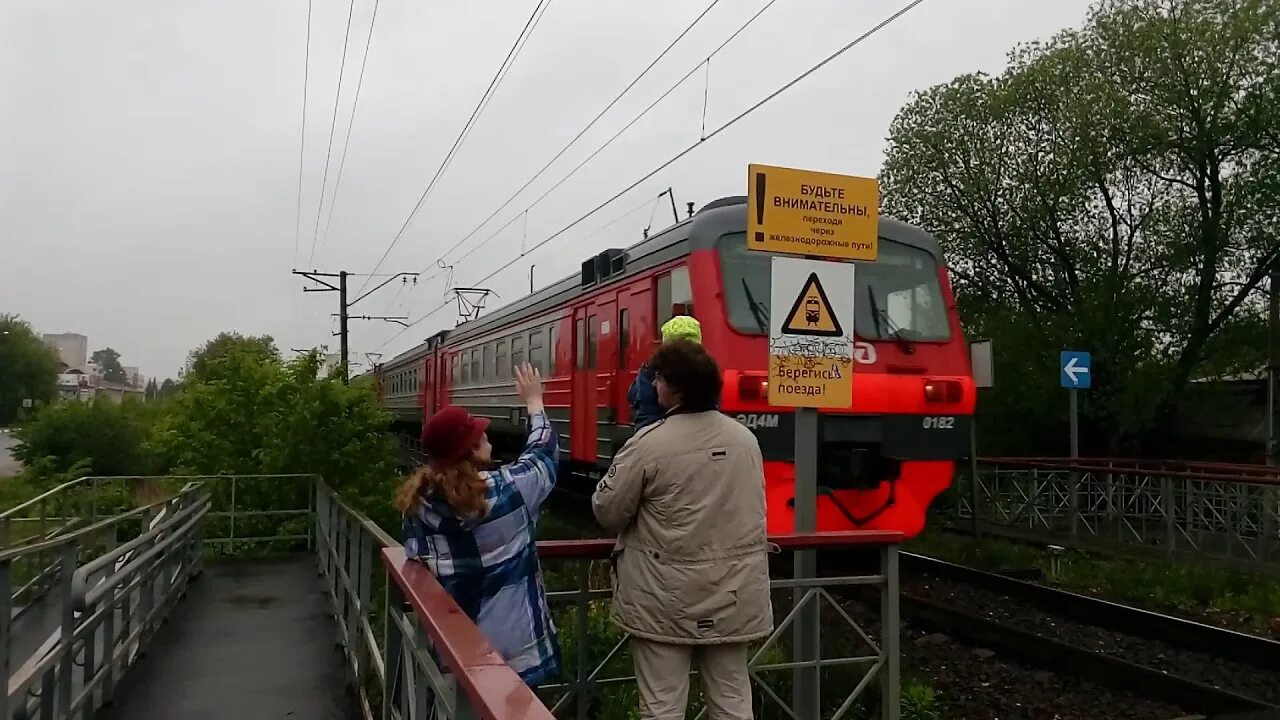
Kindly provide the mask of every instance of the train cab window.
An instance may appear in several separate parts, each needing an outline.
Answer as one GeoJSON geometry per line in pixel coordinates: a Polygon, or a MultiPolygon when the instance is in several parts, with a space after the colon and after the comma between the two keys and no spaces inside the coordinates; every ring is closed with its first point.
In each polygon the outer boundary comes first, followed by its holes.
{"type": "MultiPolygon", "coordinates": [[[[855,262],[854,288],[855,308],[854,329],[858,337],[868,340],[900,338],[910,341],[931,342],[947,341],[950,337],[950,326],[938,278],[938,265],[933,255],[927,250],[881,237],[877,262],[855,262]]],[[[771,299],[771,254],[748,250],[743,232],[723,235],[717,243],[724,285],[724,302],[729,324],[742,333],[767,334],[771,299]]]]}
{"type": "Polygon", "coordinates": [[[511,339],[511,368],[515,368],[525,361],[524,350],[524,336],[516,336],[511,339]]]}
{"type": "Polygon", "coordinates": [[[575,366],[578,370],[587,367],[586,361],[587,357],[587,341],[586,322],[584,318],[578,318],[575,324],[575,366]]]}
{"type": "Polygon", "coordinates": [[[627,369],[627,354],[629,339],[629,311],[626,309],[622,309],[619,314],[619,322],[618,337],[619,341],[618,356],[618,367],[622,369],[627,369]]]}
{"type": "Polygon", "coordinates": [[[694,315],[693,298],[688,269],[687,267],[681,266],[658,278],[657,283],[656,301],[657,305],[655,316],[657,320],[654,327],[654,337],[659,340],[661,326],[675,315],[694,315]]]}
{"type": "Polygon", "coordinates": [[[544,345],[544,339],[545,331],[542,327],[529,333],[529,342],[528,351],[530,364],[544,375],[549,375],[548,368],[547,354],[544,345]]]}
{"type": "Polygon", "coordinates": [[[508,341],[504,339],[497,342],[496,347],[496,379],[500,380],[505,379],[511,376],[511,369],[508,352],[508,341]]]}

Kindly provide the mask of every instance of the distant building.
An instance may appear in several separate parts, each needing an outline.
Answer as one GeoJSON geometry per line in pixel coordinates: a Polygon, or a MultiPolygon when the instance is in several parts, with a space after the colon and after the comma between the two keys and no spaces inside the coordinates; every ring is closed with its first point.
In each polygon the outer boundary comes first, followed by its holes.
{"type": "Polygon", "coordinates": [[[122,368],[126,375],[128,382],[134,387],[145,387],[147,378],[141,373],[138,367],[134,366],[124,366],[122,368]]]}
{"type": "Polygon", "coordinates": [[[44,342],[54,348],[61,362],[65,366],[64,370],[74,369],[85,370],[87,366],[89,356],[88,349],[88,340],[87,336],[75,333],[64,333],[60,334],[43,334],[44,342]]]}

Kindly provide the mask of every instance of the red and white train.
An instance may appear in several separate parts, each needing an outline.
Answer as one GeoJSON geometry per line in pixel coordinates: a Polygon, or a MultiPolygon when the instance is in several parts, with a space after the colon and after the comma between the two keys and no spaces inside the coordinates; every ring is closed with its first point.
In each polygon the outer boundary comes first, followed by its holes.
{"type": "MultiPolygon", "coordinates": [[[[674,314],[690,314],[701,321],[704,345],[721,366],[725,379],[721,409],[757,434],[765,459],[770,533],[792,532],[794,415],[767,402],[767,358],[771,255],[746,249],[747,198],[738,195],[711,202],[686,219],[626,249],[609,249],[583,262],[579,272],[489,315],[437,334],[372,371],[379,381],[381,402],[394,414],[397,432],[415,439],[426,417],[452,403],[491,420],[490,436],[498,450],[518,450],[525,412],[512,390],[512,365],[527,359],[545,375],[547,411],[561,438],[565,468],[586,484],[598,477],[633,432],[626,395],[638,369],[659,344],[659,327],[674,314]]],[[[894,529],[911,536],[923,529],[927,507],[952,481],[957,461],[967,457],[975,394],[968,354],[940,246],[927,232],[890,219],[879,219],[879,260],[859,264],[856,272],[855,365],[852,408],[820,413],[818,529],[894,529]]]]}

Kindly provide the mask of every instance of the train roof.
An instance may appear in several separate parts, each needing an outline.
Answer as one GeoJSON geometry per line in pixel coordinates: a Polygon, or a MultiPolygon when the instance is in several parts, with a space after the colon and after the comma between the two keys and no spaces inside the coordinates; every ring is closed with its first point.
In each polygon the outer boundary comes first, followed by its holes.
{"type": "MultiPolygon", "coordinates": [[[[439,331],[422,343],[384,363],[384,369],[417,359],[430,348],[442,343],[462,341],[481,335],[492,328],[524,319],[566,304],[576,296],[594,291],[599,284],[610,283],[652,268],[697,250],[712,248],[722,235],[746,231],[746,195],[722,197],[705,205],[691,217],[680,221],[624,249],[612,248],[584,260],[582,270],[496,310],[493,314],[464,323],[452,329],[439,331]]],[[[940,262],[944,259],[937,239],[920,229],[892,218],[880,217],[878,224],[880,238],[923,249],[940,262]]]]}

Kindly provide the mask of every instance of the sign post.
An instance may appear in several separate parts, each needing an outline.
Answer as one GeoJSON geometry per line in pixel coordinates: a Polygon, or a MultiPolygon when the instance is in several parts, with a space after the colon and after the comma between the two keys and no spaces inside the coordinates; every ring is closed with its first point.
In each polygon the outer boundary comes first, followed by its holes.
{"type": "MultiPolygon", "coordinates": [[[[839,261],[875,260],[878,252],[878,181],[872,179],[753,164],[748,167],[748,210],[747,245],[749,250],[805,256],[801,258],[773,257],[771,274],[768,400],[771,405],[795,408],[795,451],[794,532],[803,533],[816,531],[818,455],[820,432],[818,408],[851,408],[854,337],[854,265],[839,261]]],[[[803,584],[795,590],[794,603],[807,603],[794,617],[793,662],[802,663],[794,672],[791,709],[798,720],[817,719],[820,713],[820,628],[817,597],[803,584]]],[[[895,655],[881,671],[882,688],[889,704],[886,717],[896,718],[899,660],[895,655]]],[[[795,552],[794,578],[803,581],[817,576],[815,551],[795,552]]],[[[892,607],[882,608],[883,617],[896,617],[896,596],[892,607]]]]}
{"type": "MultiPolygon", "coordinates": [[[[1078,404],[1078,390],[1091,388],[1091,354],[1084,351],[1062,351],[1060,355],[1060,384],[1069,391],[1070,456],[1076,460],[1079,456],[1078,404]]],[[[1073,471],[1070,476],[1070,533],[1073,538],[1077,535],[1079,523],[1079,472],[1073,471]]]]}
{"type": "Polygon", "coordinates": [[[1060,385],[1069,391],[1070,456],[1074,459],[1079,457],[1078,408],[1077,391],[1091,388],[1091,354],[1083,351],[1062,351],[1060,355],[1060,385]]]}
{"type": "MultiPolygon", "coordinates": [[[[970,368],[976,389],[994,387],[994,366],[992,341],[985,339],[974,339],[969,342],[970,360],[970,368]]],[[[969,495],[971,510],[971,529],[973,537],[980,538],[979,493],[979,467],[976,431],[977,421],[976,406],[974,420],[970,425],[970,472],[969,495]]]]}

